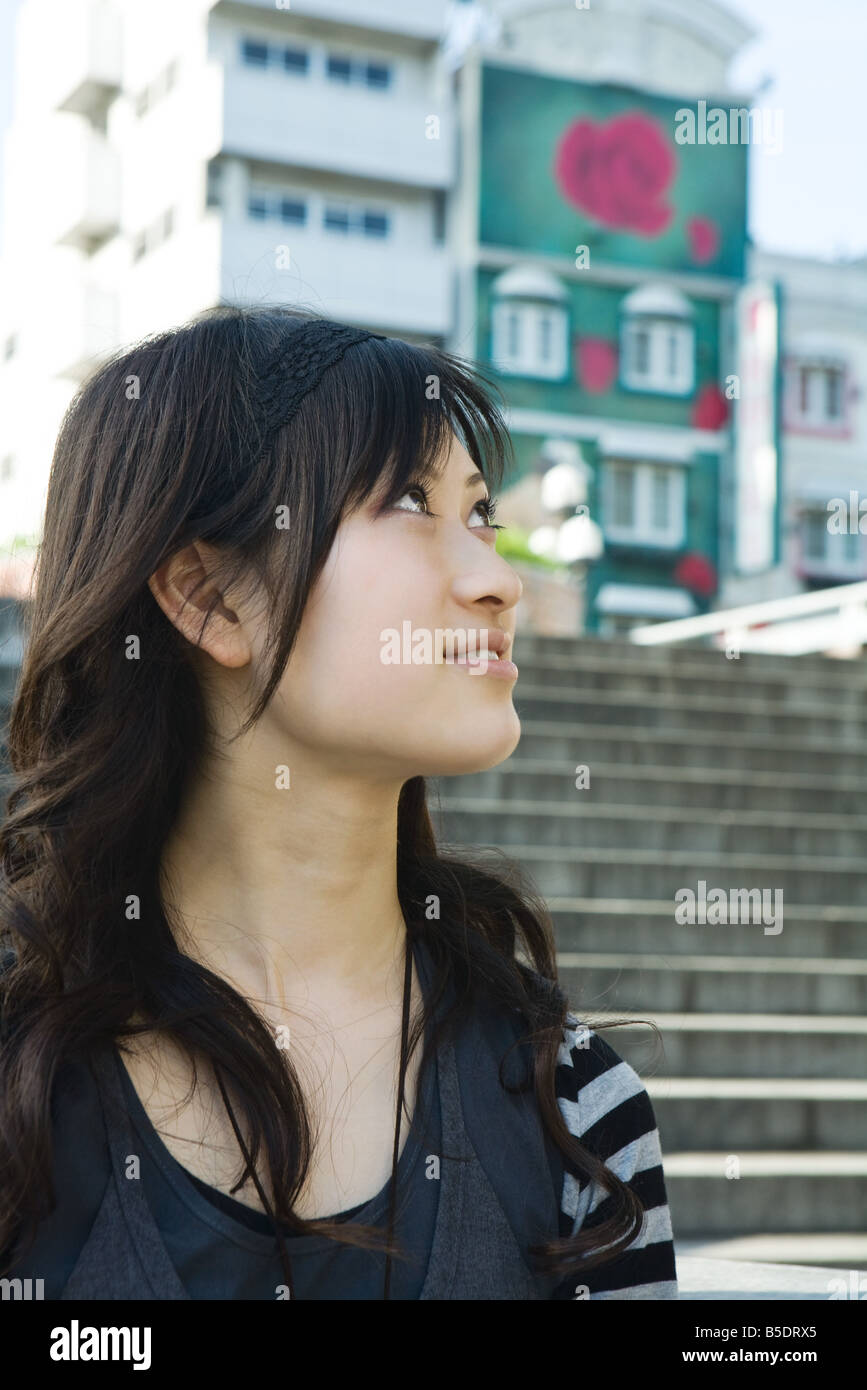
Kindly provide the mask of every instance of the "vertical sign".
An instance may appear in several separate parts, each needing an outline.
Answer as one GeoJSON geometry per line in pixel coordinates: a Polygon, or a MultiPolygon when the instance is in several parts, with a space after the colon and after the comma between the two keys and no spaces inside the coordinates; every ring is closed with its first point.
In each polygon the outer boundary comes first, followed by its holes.
{"type": "Polygon", "coordinates": [[[763,282],[753,282],[744,286],[737,295],[735,310],[738,353],[738,372],[740,396],[736,406],[734,519],[735,523],[735,570],[741,574],[755,574],[771,568],[775,562],[777,511],[777,402],[778,304],[774,286],[763,282]]]}

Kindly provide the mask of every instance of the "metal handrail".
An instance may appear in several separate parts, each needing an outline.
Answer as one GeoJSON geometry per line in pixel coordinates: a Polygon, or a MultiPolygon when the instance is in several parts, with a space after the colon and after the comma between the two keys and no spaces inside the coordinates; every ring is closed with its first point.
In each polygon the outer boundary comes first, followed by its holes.
{"type": "Polygon", "coordinates": [[[663,623],[645,625],[631,629],[628,637],[638,645],[653,645],[689,640],[696,637],[746,631],[753,627],[822,612],[841,612],[854,608],[867,607],[867,580],[781,599],[770,600],[663,623]]]}

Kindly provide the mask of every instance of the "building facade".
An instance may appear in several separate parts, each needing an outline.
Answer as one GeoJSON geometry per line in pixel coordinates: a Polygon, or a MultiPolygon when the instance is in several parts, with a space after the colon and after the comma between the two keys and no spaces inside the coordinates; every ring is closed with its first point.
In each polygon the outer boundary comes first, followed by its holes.
{"type": "Polygon", "coordinates": [[[450,255],[445,240],[446,206],[457,173],[452,83],[441,53],[447,0],[291,0],[291,6],[252,0],[186,0],[179,6],[158,0],[144,8],[127,0],[23,0],[18,26],[14,116],[6,143],[4,254],[0,279],[0,548],[38,531],[53,444],[64,411],[81,379],[113,348],[176,324],[219,302],[294,304],[400,336],[444,343],[453,329],[454,309],[450,255]]]}
{"type": "Polygon", "coordinates": [[[734,561],[737,514],[738,297],[745,288],[746,144],[679,137],[685,114],[742,101],[727,88],[728,65],[752,32],[715,0],[596,0],[584,9],[568,0],[286,0],[188,0],[180,9],[160,0],[144,9],[127,0],[24,0],[19,24],[15,115],[7,141],[4,256],[0,276],[0,545],[37,533],[53,444],[64,409],[93,364],[116,348],[222,302],[298,304],[362,326],[443,345],[491,370],[505,394],[521,480],[563,440],[573,443],[588,475],[587,508],[602,529],[605,550],[588,575],[587,625],[603,630],[693,613],[716,600],[734,561]]]}
{"type": "MultiPolygon", "coordinates": [[[[457,205],[461,216],[458,341],[493,370],[510,406],[510,423],[521,475],[537,468],[554,443],[571,440],[589,481],[583,510],[599,524],[605,547],[587,575],[585,620],[590,630],[617,631],[644,621],[688,616],[713,604],[736,559],[738,442],[742,401],[738,328],[746,285],[747,140],[708,142],[699,122],[713,109],[742,108],[746,99],[726,92],[726,67],[749,34],[715,6],[613,4],[578,10],[493,5],[507,22],[497,52],[477,50],[464,63],[460,93],[460,146],[476,152],[463,166],[457,205]]],[[[763,519],[766,533],[777,523],[774,510],[763,519]]]]}
{"type": "Polygon", "coordinates": [[[776,285],[781,307],[781,390],[780,427],[782,447],[781,544],[777,565],[760,579],[730,582],[725,596],[733,602],[782,597],[867,579],[867,261],[822,261],[750,248],[748,259],[752,278],[776,285]]]}

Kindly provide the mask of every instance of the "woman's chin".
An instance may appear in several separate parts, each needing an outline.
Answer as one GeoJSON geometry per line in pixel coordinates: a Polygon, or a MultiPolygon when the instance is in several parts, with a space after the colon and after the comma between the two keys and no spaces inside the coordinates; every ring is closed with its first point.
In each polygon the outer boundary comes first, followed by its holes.
{"type": "Polygon", "coordinates": [[[447,744],[438,754],[433,754],[425,769],[419,769],[416,775],[429,777],[444,776],[458,776],[487,771],[508,759],[514,751],[520,741],[521,729],[517,713],[512,709],[510,719],[502,721],[501,728],[491,729],[492,720],[486,721],[485,736],[480,738],[478,728],[470,730],[466,740],[461,738],[459,729],[454,731],[447,744]]]}

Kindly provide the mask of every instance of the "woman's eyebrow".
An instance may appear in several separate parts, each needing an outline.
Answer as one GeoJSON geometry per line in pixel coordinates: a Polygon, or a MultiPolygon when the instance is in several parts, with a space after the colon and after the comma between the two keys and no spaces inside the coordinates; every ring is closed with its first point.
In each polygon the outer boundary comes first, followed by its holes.
{"type": "Polygon", "coordinates": [[[476,470],[465,479],[465,487],[468,488],[479,482],[485,483],[484,475],[480,471],[476,470]]]}

